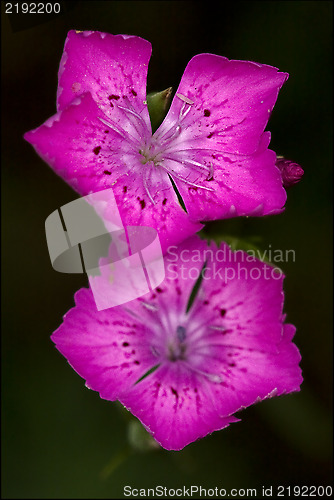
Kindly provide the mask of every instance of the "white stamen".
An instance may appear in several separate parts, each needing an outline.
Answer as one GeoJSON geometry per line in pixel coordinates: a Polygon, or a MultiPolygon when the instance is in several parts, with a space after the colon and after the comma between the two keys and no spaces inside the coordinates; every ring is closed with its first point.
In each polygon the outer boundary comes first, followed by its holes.
{"type": "Polygon", "coordinates": [[[159,351],[158,350],[155,346],[151,345],[151,352],[152,352],[154,356],[159,357],[160,355],[159,351]]]}
{"type": "Polygon", "coordinates": [[[196,161],[189,159],[185,159],[187,160],[183,160],[182,163],[187,163],[191,164],[191,165],[196,167],[196,166],[210,173],[211,175],[212,169],[212,163],[210,167],[208,167],[205,165],[196,161]]]}
{"type": "Polygon", "coordinates": [[[142,301],[141,300],[142,305],[146,307],[148,310],[156,312],[157,310],[158,312],[158,307],[155,306],[155,305],[142,301]]]}
{"type": "Polygon", "coordinates": [[[147,184],[147,180],[148,168],[144,169],[143,170],[143,184],[146,192],[149,198],[153,205],[155,205],[155,202],[150,192],[147,184]]]}
{"type": "Polygon", "coordinates": [[[126,107],[116,104],[117,108],[118,108],[135,116],[141,123],[146,129],[147,127],[147,126],[142,116],[133,109],[131,105],[132,110],[131,108],[130,110],[130,104],[129,102],[129,107],[126,107]]]}
{"type": "Polygon", "coordinates": [[[187,366],[191,371],[207,378],[212,382],[215,383],[220,383],[222,382],[222,378],[220,375],[216,374],[208,373],[193,367],[188,363],[186,363],[187,366]]]}
{"type": "MultiPolygon", "coordinates": [[[[182,130],[180,125],[176,125],[175,128],[173,126],[172,128],[167,130],[165,134],[163,134],[160,138],[159,143],[161,146],[167,142],[169,142],[173,140],[180,135],[180,134],[182,130]]],[[[158,135],[154,136],[158,139],[158,135]]]]}
{"type": "Polygon", "coordinates": [[[176,93],[176,96],[180,98],[183,101],[190,105],[193,105],[194,103],[194,102],[185,96],[179,93],[176,93]]]}
{"type": "Polygon", "coordinates": [[[158,163],[155,165],[158,165],[169,173],[174,177],[194,187],[206,190],[213,192],[215,190],[214,189],[197,184],[194,183],[176,173],[172,170],[167,168],[163,163],[158,163]]]}
{"type": "Polygon", "coordinates": [[[186,102],[182,107],[179,113],[179,121],[182,121],[189,112],[191,108],[191,105],[187,106],[187,109],[186,106],[186,102]]]}
{"type": "Polygon", "coordinates": [[[148,129],[146,124],[142,116],[136,112],[132,105],[126,95],[125,97],[124,95],[123,99],[127,106],[123,106],[116,103],[115,104],[117,108],[126,113],[130,113],[131,116],[135,118],[135,120],[131,119],[130,120],[139,136],[139,137],[143,137],[147,136],[148,129]]]}
{"type": "Polygon", "coordinates": [[[225,331],[226,329],[226,328],[222,326],[210,325],[209,328],[215,330],[221,331],[225,331]]]}
{"type": "Polygon", "coordinates": [[[128,132],[125,133],[122,129],[121,129],[114,123],[109,122],[105,120],[100,117],[98,117],[101,122],[105,125],[113,130],[121,136],[124,140],[129,142],[133,144],[137,149],[140,144],[139,141],[128,132]]]}

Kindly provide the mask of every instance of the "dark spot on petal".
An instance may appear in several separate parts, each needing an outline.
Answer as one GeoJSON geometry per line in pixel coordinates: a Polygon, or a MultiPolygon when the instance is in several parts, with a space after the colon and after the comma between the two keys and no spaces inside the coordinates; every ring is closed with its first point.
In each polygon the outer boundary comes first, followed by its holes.
{"type": "Polygon", "coordinates": [[[237,365],[233,362],[231,363],[229,363],[230,368],[231,367],[235,367],[237,365]]]}
{"type": "Polygon", "coordinates": [[[111,172],[107,170],[105,170],[104,173],[106,175],[111,175],[111,172]]]}
{"type": "Polygon", "coordinates": [[[93,151],[95,155],[98,155],[101,149],[101,146],[98,146],[94,148],[93,151]]]}
{"type": "Polygon", "coordinates": [[[107,133],[105,134],[109,133],[109,130],[105,130],[104,133],[107,133]]]}
{"type": "Polygon", "coordinates": [[[210,181],[214,180],[214,179],[213,175],[210,176],[209,174],[209,176],[206,180],[206,181],[210,181]]]}
{"type": "Polygon", "coordinates": [[[113,108],[114,106],[112,102],[110,102],[110,107],[113,108]]]}
{"type": "Polygon", "coordinates": [[[176,287],[176,291],[178,295],[182,295],[180,294],[182,293],[179,287],[176,287]]]}
{"type": "Polygon", "coordinates": [[[135,359],[134,364],[139,365],[140,363],[137,359],[136,361],[135,359]]]}
{"type": "Polygon", "coordinates": [[[134,94],[132,95],[136,97],[137,95],[136,91],[133,89],[131,89],[131,93],[134,94]]]}
{"type": "Polygon", "coordinates": [[[222,309],[220,310],[220,314],[223,318],[224,317],[226,313],[226,309],[222,309]]]}
{"type": "Polygon", "coordinates": [[[145,201],[144,200],[140,200],[140,203],[141,209],[144,209],[146,205],[145,201]]]}
{"type": "Polygon", "coordinates": [[[203,303],[204,305],[208,305],[209,303],[208,299],[207,301],[206,299],[203,303]]]}
{"type": "Polygon", "coordinates": [[[189,193],[193,193],[197,192],[198,188],[196,187],[189,187],[188,189],[189,193]]]}
{"type": "Polygon", "coordinates": [[[227,157],[223,157],[225,156],[222,157],[223,161],[230,163],[234,163],[234,161],[227,157]]]}
{"type": "Polygon", "coordinates": [[[122,96],[123,98],[124,99],[128,96],[124,95],[122,96]]]}
{"type": "Polygon", "coordinates": [[[108,99],[110,100],[114,99],[112,100],[117,100],[121,97],[118,95],[112,94],[108,96],[108,99]]]}
{"type": "Polygon", "coordinates": [[[245,373],[247,372],[247,368],[240,368],[240,372],[241,371],[245,373]]]}
{"type": "Polygon", "coordinates": [[[197,393],[198,391],[198,389],[196,388],[194,388],[194,392],[197,393]]]}
{"type": "Polygon", "coordinates": [[[163,291],[161,288],[157,287],[156,290],[158,293],[162,293],[163,291]]]}
{"type": "Polygon", "coordinates": [[[210,110],[206,109],[204,111],[204,115],[205,117],[209,117],[211,113],[210,110]]]}
{"type": "Polygon", "coordinates": [[[127,191],[127,186],[124,186],[123,189],[123,193],[126,193],[127,191]]]}
{"type": "Polygon", "coordinates": [[[177,390],[172,387],[170,387],[172,394],[176,396],[177,399],[179,397],[178,394],[177,390]]]}
{"type": "Polygon", "coordinates": [[[162,205],[165,205],[167,202],[167,198],[166,198],[162,201],[162,205]]]}
{"type": "Polygon", "coordinates": [[[137,351],[133,350],[132,349],[131,354],[135,354],[135,352],[137,351]]]}
{"type": "Polygon", "coordinates": [[[214,134],[214,132],[211,132],[207,137],[207,138],[211,138],[214,134]]]}
{"type": "Polygon", "coordinates": [[[123,347],[125,347],[129,346],[129,343],[127,342],[123,342],[122,346],[123,344],[123,347]]]}

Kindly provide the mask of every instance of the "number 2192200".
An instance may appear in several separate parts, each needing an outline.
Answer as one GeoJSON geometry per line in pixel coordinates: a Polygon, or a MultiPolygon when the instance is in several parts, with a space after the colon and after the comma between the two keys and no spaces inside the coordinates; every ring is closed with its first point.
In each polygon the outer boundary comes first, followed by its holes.
{"type": "Polygon", "coordinates": [[[6,14],[14,14],[12,13],[20,14],[18,13],[27,14],[49,14],[53,13],[58,14],[61,8],[59,3],[31,3],[22,2],[18,3],[5,3],[5,9],[6,14]]]}

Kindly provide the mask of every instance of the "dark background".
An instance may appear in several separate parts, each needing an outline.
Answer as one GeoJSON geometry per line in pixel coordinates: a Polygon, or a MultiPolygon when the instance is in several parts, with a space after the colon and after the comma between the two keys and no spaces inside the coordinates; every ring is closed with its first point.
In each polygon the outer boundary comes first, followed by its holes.
{"type": "Polygon", "coordinates": [[[332,285],[332,195],[331,191],[332,159],[332,2],[316,1],[247,2],[137,1],[85,2],[62,2],[62,15],[53,17],[7,16],[2,2],[2,292],[2,496],[6,498],[116,498],[123,495],[123,486],[140,487],[198,485],[205,487],[244,488],[284,485],[331,485],[332,430],[332,333],[331,323],[332,285]],[[175,91],[188,60],[197,53],[206,52],[273,65],[291,74],[282,90],[268,126],[272,133],[271,148],[301,164],[306,172],[302,182],[289,190],[286,212],[282,215],[256,219],[234,220],[216,224],[212,230],[246,238],[258,235],[261,249],[295,249],[297,261],[280,264],[287,276],[285,286],[287,319],[297,326],[296,342],[301,351],[304,380],[301,392],[266,401],[240,413],[242,421],[189,446],[181,452],[156,451],[126,454],[127,423],[116,404],[101,400],[96,393],[85,388],[82,380],[55,349],[49,337],[61,322],[62,316],[73,304],[73,293],[87,283],[85,276],[55,273],[50,264],[44,235],[44,221],[51,211],[78,197],[36,154],[22,138],[24,132],[38,126],[55,112],[58,65],[68,29],[103,31],[138,35],[153,42],[153,55],[149,66],[148,91],[160,90],[172,85],[175,91]],[[100,474],[109,462],[113,472],[106,477],[100,474]]]}

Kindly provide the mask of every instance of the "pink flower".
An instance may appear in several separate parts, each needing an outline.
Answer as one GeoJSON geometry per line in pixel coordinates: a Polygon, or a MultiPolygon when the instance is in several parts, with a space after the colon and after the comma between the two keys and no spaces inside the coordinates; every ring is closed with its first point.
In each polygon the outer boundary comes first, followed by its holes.
{"type": "Polygon", "coordinates": [[[266,398],[299,390],[302,378],[299,366],[300,356],[298,349],[292,342],[295,331],[294,325],[284,323],[285,317],[282,311],[284,298],[282,287],[283,277],[270,266],[241,251],[233,253],[224,242],[219,248],[194,236],[177,248],[172,246],[165,255],[166,278],[162,285],[149,294],[128,304],[97,312],[91,291],[83,288],[75,294],[76,306],[65,315],[63,324],[51,336],[57,348],[86,382],[87,387],[99,392],[101,397],[108,400],[118,400],[139,419],[156,440],[166,449],[178,450],[197,439],[237,421],[235,412],[266,398]],[[201,274],[202,280],[197,294],[191,305],[189,300],[195,283],[201,274]]]}
{"type": "Polygon", "coordinates": [[[170,244],[177,244],[201,228],[200,222],[243,215],[264,215],[282,212],[286,199],[279,169],[275,166],[276,154],[268,148],[270,133],[264,131],[281,87],[288,76],[273,67],[252,62],[228,60],[224,57],[210,54],[201,54],[192,58],[186,68],[165,120],[153,135],[146,100],[146,79],[151,50],[150,43],[138,37],[87,31],[81,32],[69,31],[60,65],[57,99],[58,112],[38,128],[25,134],[25,139],[31,143],[42,158],[67,182],[83,196],[109,187],[113,188],[124,225],[144,225],[156,228],[164,251],[170,244]],[[182,197],[187,213],[181,208],[175,188],[182,197]]]}

